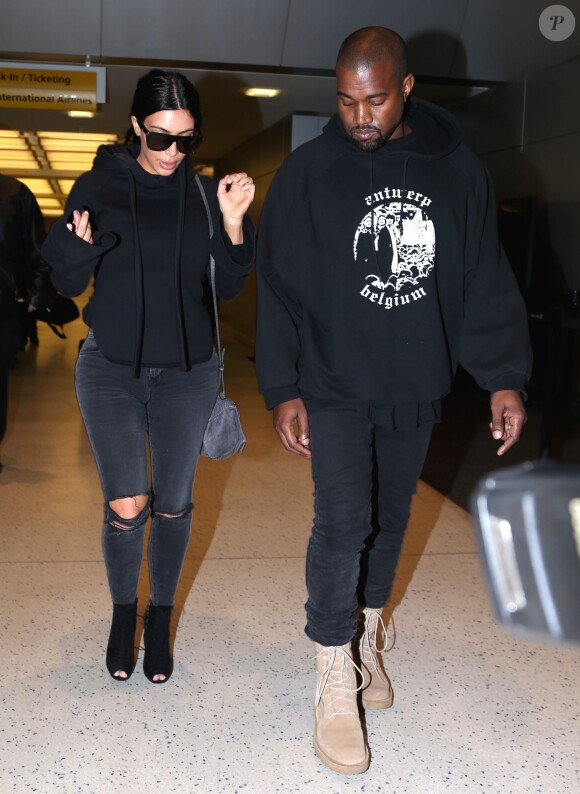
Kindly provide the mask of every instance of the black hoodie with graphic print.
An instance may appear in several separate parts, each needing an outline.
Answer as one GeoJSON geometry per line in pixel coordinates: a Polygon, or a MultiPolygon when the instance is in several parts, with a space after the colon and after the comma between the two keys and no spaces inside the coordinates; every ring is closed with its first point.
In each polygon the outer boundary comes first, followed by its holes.
{"type": "Polygon", "coordinates": [[[321,135],[293,152],[275,177],[262,213],[258,249],[258,306],[257,363],[260,388],[269,408],[296,397],[377,405],[409,405],[433,402],[447,394],[458,362],[488,391],[511,389],[523,391],[530,374],[531,360],[525,307],[497,236],[495,199],[491,180],[482,163],[460,142],[457,124],[451,115],[435,105],[414,98],[409,102],[407,119],[412,132],[373,151],[362,151],[345,131],[338,115],[333,116],[321,135]]]}
{"type": "Polygon", "coordinates": [[[112,362],[131,365],[137,375],[141,366],[163,367],[178,366],[185,371],[193,364],[208,360],[212,353],[212,323],[207,298],[207,274],[210,252],[216,260],[216,287],[219,297],[232,298],[240,291],[253,264],[254,230],[248,215],[243,219],[244,244],[233,245],[222,227],[215,181],[201,177],[210,208],[214,230],[211,243],[206,212],[189,158],[185,158],[173,174],[166,176],[146,172],[136,159],[140,147],[131,145],[99,146],[92,170],[77,180],[68,199],[64,215],[55,223],[42,249],[42,255],[52,268],[52,280],[58,290],[71,298],[83,292],[94,274],[94,293],[83,313],[84,320],[93,328],[96,341],[103,355],[112,362]],[[90,210],[94,244],[89,244],[69,231],[66,225],[72,209],[90,210]]]}

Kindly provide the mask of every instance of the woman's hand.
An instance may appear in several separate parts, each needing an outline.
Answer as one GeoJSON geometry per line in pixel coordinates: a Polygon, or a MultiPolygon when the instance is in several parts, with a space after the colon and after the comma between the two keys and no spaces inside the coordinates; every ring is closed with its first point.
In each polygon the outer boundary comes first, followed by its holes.
{"type": "Polygon", "coordinates": [[[82,214],[79,210],[73,210],[73,218],[72,223],[67,223],[67,228],[77,236],[81,238],[87,243],[92,244],[92,232],[88,210],[83,210],[82,214]]]}
{"type": "Polygon", "coordinates": [[[224,176],[219,182],[217,194],[220,208],[223,218],[223,225],[233,244],[239,244],[243,242],[243,233],[242,228],[243,218],[254,197],[255,186],[251,177],[244,172],[224,176]]]}

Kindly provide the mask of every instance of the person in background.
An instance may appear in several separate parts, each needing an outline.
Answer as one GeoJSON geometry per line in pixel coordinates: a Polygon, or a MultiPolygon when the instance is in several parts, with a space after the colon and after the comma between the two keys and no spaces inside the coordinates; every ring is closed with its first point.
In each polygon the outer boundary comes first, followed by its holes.
{"type": "Polygon", "coordinates": [[[0,444],[6,431],[8,404],[8,374],[17,353],[23,346],[26,335],[24,318],[43,302],[47,286],[51,292],[48,269],[40,257],[40,248],[45,236],[45,231],[41,211],[33,194],[26,185],[11,176],[0,174],[0,444]]]}
{"type": "Polygon", "coordinates": [[[491,432],[501,456],[517,442],[526,418],[522,397],[531,367],[526,311],[497,237],[494,193],[489,175],[474,155],[461,143],[457,123],[447,111],[411,96],[414,78],[407,68],[404,40],[392,30],[371,26],[354,32],[341,44],[336,67],[338,110],[320,136],[292,153],[274,179],[262,215],[259,238],[257,364],[259,384],[282,444],[288,451],[311,460],[314,489],[314,524],[307,552],[307,635],[316,643],[317,665],[314,742],[317,755],[329,768],[344,774],[363,773],[371,759],[357,708],[357,688],[366,709],[386,709],[393,704],[393,689],[382,662],[385,634],[381,613],[389,598],[410,509],[434,424],[439,420],[442,399],[449,391],[454,371],[460,363],[491,396],[491,432]]]}
{"type": "Polygon", "coordinates": [[[209,257],[215,256],[217,293],[224,299],[238,295],[254,262],[254,229],[246,213],[255,193],[252,179],[245,173],[229,174],[216,183],[204,177],[197,183],[190,155],[201,141],[202,118],[198,91],[182,74],[154,69],[138,80],[130,113],[134,143],[100,147],[91,171],[81,176],[72,188],[63,217],[55,223],[42,250],[53,269],[54,286],[66,296],[80,295],[94,276],[94,292],[83,314],[89,330],[76,364],[76,388],[79,405],[98,467],[105,501],[102,545],[114,612],[105,661],[112,678],[127,681],[134,669],[138,586],[147,519],[152,514],[148,552],[151,594],[144,618],[144,674],[155,684],[166,683],[174,670],[169,641],[171,611],[190,535],[192,512],[192,488],[203,437],[218,391],[218,360],[213,348],[212,321],[206,298],[209,257]],[[211,238],[201,185],[207,196],[215,232],[211,238]],[[151,484],[148,478],[147,445],[151,462],[151,484]]]}

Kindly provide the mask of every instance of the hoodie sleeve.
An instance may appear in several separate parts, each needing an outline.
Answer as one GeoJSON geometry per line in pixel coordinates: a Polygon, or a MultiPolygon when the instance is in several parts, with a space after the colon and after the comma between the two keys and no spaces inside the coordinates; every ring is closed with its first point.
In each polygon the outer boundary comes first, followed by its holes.
{"type": "Polygon", "coordinates": [[[210,245],[210,252],[214,257],[216,265],[216,291],[220,298],[231,299],[237,296],[243,287],[249,273],[253,269],[255,258],[255,226],[247,213],[243,218],[243,242],[239,244],[233,244],[223,227],[222,218],[217,197],[217,183],[213,180],[201,177],[210,209],[214,231],[210,245]]]}
{"type": "Polygon", "coordinates": [[[287,169],[283,167],[272,183],[262,214],[258,244],[257,267],[258,300],[257,321],[256,352],[257,375],[260,390],[269,410],[281,403],[300,396],[298,363],[300,352],[300,326],[301,314],[298,304],[293,300],[284,280],[284,273],[291,264],[289,252],[292,236],[292,217],[294,202],[288,197],[292,195],[286,180],[287,169]]]}
{"type": "Polygon", "coordinates": [[[481,387],[490,392],[511,388],[525,394],[525,385],[530,378],[532,361],[526,309],[514,275],[499,241],[497,226],[495,197],[490,177],[486,170],[481,166],[483,172],[468,208],[466,251],[466,267],[464,283],[464,314],[459,347],[459,362],[474,378],[481,387]]]}
{"type": "Polygon", "coordinates": [[[57,220],[51,229],[41,251],[42,256],[52,269],[51,279],[58,291],[68,297],[77,296],[85,290],[101,257],[117,243],[116,235],[111,232],[100,233],[93,226],[93,243],[88,243],[78,237],[67,228],[67,222],[73,210],[89,209],[93,213],[96,208],[95,190],[91,188],[92,182],[91,173],[80,176],[71,190],[63,216],[57,220]]]}
{"type": "Polygon", "coordinates": [[[246,214],[243,220],[243,243],[234,245],[223,228],[221,213],[219,215],[217,231],[214,235],[211,242],[211,252],[216,262],[216,289],[219,297],[227,299],[234,298],[242,289],[249,273],[254,266],[255,252],[255,229],[251,218],[246,214]]]}

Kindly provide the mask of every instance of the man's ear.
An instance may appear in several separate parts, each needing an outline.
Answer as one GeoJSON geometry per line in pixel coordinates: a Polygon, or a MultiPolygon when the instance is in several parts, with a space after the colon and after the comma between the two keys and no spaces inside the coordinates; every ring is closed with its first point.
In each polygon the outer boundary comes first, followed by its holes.
{"type": "Polygon", "coordinates": [[[414,85],[414,75],[409,72],[403,80],[402,84],[403,94],[404,101],[406,101],[408,97],[411,92],[414,85]]]}

